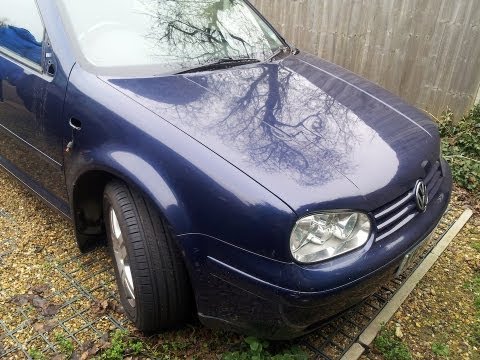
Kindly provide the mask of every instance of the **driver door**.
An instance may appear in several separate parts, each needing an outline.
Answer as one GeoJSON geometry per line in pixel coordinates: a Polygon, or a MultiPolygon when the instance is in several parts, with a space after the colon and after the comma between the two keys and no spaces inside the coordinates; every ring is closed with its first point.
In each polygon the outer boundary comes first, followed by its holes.
{"type": "Polygon", "coordinates": [[[63,124],[61,120],[64,96],[67,82],[65,74],[57,71],[55,56],[44,27],[40,13],[34,0],[0,0],[0,84],[0,164],[49,202],[64,212],[68,212],[67,199],[63,170],[63,124]]]}

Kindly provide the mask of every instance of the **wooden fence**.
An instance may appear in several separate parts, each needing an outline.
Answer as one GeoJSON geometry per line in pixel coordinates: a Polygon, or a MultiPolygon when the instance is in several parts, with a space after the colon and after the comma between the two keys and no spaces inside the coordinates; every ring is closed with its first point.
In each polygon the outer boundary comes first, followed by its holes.
{"type": "Polygon", "coordinates": [[[456,115],[461,115],[472,107],[479,93],[480,81],[480,0],[251,0],[254,5],[296,46],[357,73],[385,87],[419,108],[438,115],[449,106],[456,115]]]}

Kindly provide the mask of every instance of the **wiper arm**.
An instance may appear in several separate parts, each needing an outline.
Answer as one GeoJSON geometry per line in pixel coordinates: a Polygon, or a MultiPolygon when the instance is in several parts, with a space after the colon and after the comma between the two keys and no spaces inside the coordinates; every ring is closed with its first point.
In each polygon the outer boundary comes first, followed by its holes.
{"type": "Polygon", "coordinates": [[[254,62],[259,62],[261,61],[255,58],[246,57],[238,58],[226,57],[224,58],[216,59],[218,60],[214,63],[241,63],[245,62],[250,63],[248,62],[256,63],[254,62]]]}
{"type": "Polygon", "coordinates": [[[237,66],[260,62],[260,60],[253,58],[221,58],[214,62],[184,70],[176,74],[192,73],[197,72],[213,70],[224,69],[237,66]]]}
{"type": "Polygon", "coordinates": [[[268,62],[271,62],[276,58],[282,54],[287,53],[293,54],[294,55],[298,54],[299,50],[295,48],[293,48],[289,46],[285,46],[278,48],[271,56],[264,61],[268,62]]]}

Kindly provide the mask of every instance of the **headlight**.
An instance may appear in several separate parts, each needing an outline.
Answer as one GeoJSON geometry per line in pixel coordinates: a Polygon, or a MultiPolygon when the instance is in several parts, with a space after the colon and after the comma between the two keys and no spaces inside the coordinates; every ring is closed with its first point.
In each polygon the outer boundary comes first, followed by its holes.
{"type": "Polygon", "coordinates": [[[290,247],[293,257],[298,261],[304,263],[313,263],[331,258],[363,246],[367,241],[370,233],[371,225],[367,214],[356,212],[324,212],[305,217],[297,221],[290,238],[290,247]]]}

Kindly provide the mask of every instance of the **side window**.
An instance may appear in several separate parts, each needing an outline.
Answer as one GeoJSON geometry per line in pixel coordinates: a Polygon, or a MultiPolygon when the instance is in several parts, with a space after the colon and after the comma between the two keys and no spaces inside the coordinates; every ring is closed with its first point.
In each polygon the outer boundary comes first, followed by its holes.
{"type": "Polygon", "coordinates": [[[14,54],[29,62],[35,63],[37,65],[41,65],[42,53],[42,43],[44,35],[44,28],[35,0],[0,0],[0,9],[2,9],[0,13],[0,52],[8,54],[14,54]]]}

